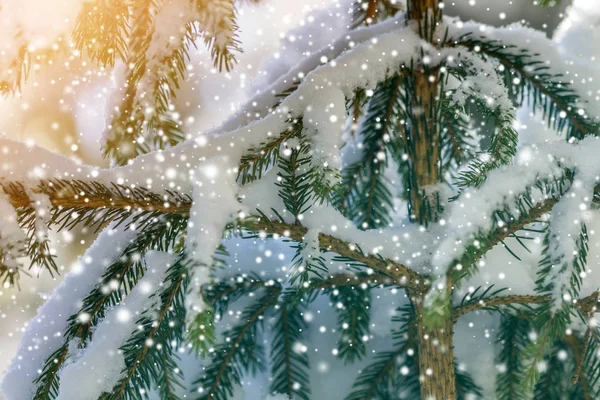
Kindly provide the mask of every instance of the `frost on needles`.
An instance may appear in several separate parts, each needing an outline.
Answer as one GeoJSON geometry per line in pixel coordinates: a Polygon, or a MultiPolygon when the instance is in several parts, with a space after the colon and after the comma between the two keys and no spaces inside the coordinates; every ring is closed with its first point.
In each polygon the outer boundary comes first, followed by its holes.
{"type": "Polygon", "coordinates": [[[8,399],[233,399],[243,395],[274,399],[459,399],[596,398],[600,396],[600,362],[595,314],[600,284],[595,266],[599,255],[594,241],[600,172],[599,109],[600,77],[587,60],[569,59],[569,43],[588,34],[599,36],[599,13],[582,0],[576,0],[553,41],[521,24],[497,28],[444,16],[444,4],[429,0],[361,0],[341,2],[318,17],[346,18],[326,46],[297,60],[297,66],[276,66],[265,87],[217,128],[200,134],[185,131],[173,104],[180,87],[189,83],[186,71],[193,46],[207,45],[217,70],[231,70],[243,45],[238,38],[238,8],[249,6],[227,0],[73,1],[69,9],[54,8],[52,16],[74,22],[62,31],[47,26],[45,41],[35,41],[41,27],[19,12],[19,2],[10,0],[0,10],[0,16],[14,18],[22,28],[2,36],[0,90],[9,96],[20,90],[32,70],[43,69],[71,34],[77,54],[121,77],[112,99],[101,149],[112,168],[94,168],[35,146],[2,139],[0,169],[0,275],[8,290],[31,263],[57,274],[52,232],[86,226],[100,234],[25,328],[17,354],[2,381],[2,391],[8,399]],[[469,365],[467,321],[491,323],[480,365],[469,365]],[[478,127],[483,117],[494,129],[486,137],[478,127]]]}

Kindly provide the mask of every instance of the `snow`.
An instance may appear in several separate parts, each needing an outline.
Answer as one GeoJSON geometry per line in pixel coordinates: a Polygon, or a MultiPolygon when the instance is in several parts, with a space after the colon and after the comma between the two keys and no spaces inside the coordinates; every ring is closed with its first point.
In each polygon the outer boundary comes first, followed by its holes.
{"type": "Polygon", "coordinates": [[[300,250],[301,262],[296,268],[291,269],[290,273],[292,281],[298,280],[301,284],[308,285],[307,279],[308,280],[315,278],[317,274],[311,267],[315,260],[319,259],[321,255],[319,244],[319,229],[309,229],[303,237],[302,246],[300,250]],[[301,278],[303,274],[308,271],[306,280],[301,278]]]}
{"type": "Polygon", "coordinates": [[[184,0],[165,0],[155,18],[155,29],[149,46],[146,53],[146,59],[150,62],[147,66],[149,71],[155,71],[160,65],[161,58],[169,56],[171,52],[182,44],[187,24],[193,20],[193,16],[192,3],[184,0]]]}
{"type": "Polygon", "coordinates": [[[339,170],[341,165],[340,149],[342,145],[341,139],[346,119],[345,97],[343,92],[338,89],[334,88],[329,91],[327,96],[316,97],[308,106],[304,115],[303,122],[304,126],[307,131],[314,131],[311,137],[313,153],[312,162],[314,166],[322,170],[326,167],[330,167],[339,170]]]}
{"type": "Polygon", "coordinates": [[[165,252],[149,251],[145,256],[147,269],[144,275],[121,304],[107,313],[105,318],[97,325],[90,343],[76,355],[75,360],[67,365],[60,373],[60,382],[57,400],[94,400],[100,397],[102,393],[110,393],[115,386],[123,376],[126,368],[124,356],[120,348],[126,343],[128,338],[137,328],[137,322],[143,314],[151,312],[157,305],[159,298],[156,294],[163,282],[167,269],[173,264],[174,256],[165,252]]]}
{"type": "Polygon", "coordinates": [[[589,211],[594,194],[594,189],[599,180],[597,176],[583,174],[577,176],[571,187],[561,198],[553,208],[551,215],[551,223],[549,227],[549,245],[548,254],[554,266],[545,280],[545,284],[553,284],[552,297],[554,301],[553,308],[556,311],[563,302],[570,303],[572,299],[569,294],[570,290],[571,277],[575,273],[573,264],[579,254],[578,246],[582,227],[585,223],[586,215],[589,211]],[[560,270],[565,265],[565,271],[560,270]]]}
{"type": "Polygon", "coordinates": [[[133,232],[129,231],[125,232],[114,230],[110,228],[105,229],[95,242],[65,277],[64,281],[55,289],[38,311],[36,317],[29,322],[23,334],[18,351],[2,381],[2,391],[10,400],[28,400],[34,398],[35,388],[33,383],[48,356],[62,345],[63,340],[62,336],[68,326],[67,320],[72,315],[78,312],[80,303],[83,299],[97,283],[109,264],[120,256],[124,248],[133,237],[133,232]]]}
{"type": "Polygon", "coordinates": [[[241,206],[237,199],[236,167],[228,158],[219,157],[205,161],[198,169],[192,178],[194,185],[192,196],[193,203],[191,208],[186,239],[186,252],[194,262],[188,293],[186,297],[187,317],[191,321],[196,313],[204,309],[204,303],[200,291],[201,287],[210,281],[210,268],[212,264],[212,258],[221,241],[221,237],[226,225],[237,217],[241,210],[241,206]]]}
{"type": "Polygon", "coordinates": [[[227,0],[213,0],[209,5],[202,0],[198,0],[197,14],[196,17],[201,28],[205,35],[211,39],[211,45],[215,48],[224,50],[228,47],[233,46],[237,36],[236,27],[233,16],[235,15],[235,5],[231,2],[227,0]]]}
{"type": "MultiPolygon", "coordinates": [[[[600,173],[600,169],[593,161],[600,150],[600,141],[595,137],[588,137],[575,145],[564,141],[522,148],[517,155],[514,165],[492,171],[485,182],[479,189],[467,189],[453,205],[448,218],[448,233],[436,251],[433,261],[435,270],[443,273],[453,260],[460,258],[466,247],[479,232],[487,232],[494,228],[496,222],[491,217],[493,212],[505,204],[516,213],[515,203],[519,195],[531,189],[535,189],[534,185],[542,179],[560,177],[564,168],[576,168],[578,176],[586,177],[585,181],[596,180],[596,176],[600,173]]],[[[535,204],[543,200],[540,196],[533,192],[535,204]]]]}
{"type": "Polygon", "coordinates": [[[559,27],[554,41],[547,38],[544,33],[517,23],[497,28],[472,21],[466,22],[461,21],[457,18],[446,17],[444,20],[448,25],[449,38],[458,38],[468,33],[472,38],[480,39],[497,40],[507,46],[514,46],[513,52],[517,53],[522,50],[526,50],[547,67],[546,73],[562,75],[555,80],[569,82],[578,95],[588,104],[581,103],[581,107],[586,111],[588,116],[595,118],[600,117],[600,107],[598,107],[600,88],[600,81],[594,78],[597,74],[593,62],[598,56],[598,50],[590,36],[598,35],[598,29],[593,29],[597,16],[597,12],[586,12],[589,7],[597,9],[597,5],[591,6],[592,2],[580,0],[570,9],[569,18],[559,27]],[[576,31],[571,29],[575,21],[581,22],[576,31]],[[587,15],[584,21],[582,15],[587,15]]]}
{"type": "MultiPolygon", "coordinates": [[[[4,156],[0,167],[0,175],[10,179],[74,178],[104,182],[112,182],[145,187],[155,190],[166,189],[177,189],[182,192],[191,193],[192,186],[188,176],[168,177],[164,171],[177,170],[184,166],[193,167],[198,165],[208,157],[223,155],[237,161],[248,149],[258,146],[286,129],[288,119],[301,116],[313,105],[334,104],[339,124],[331,122],[331,115],[323,115],[319,110],[313,122],[308,121],[308,126],[319,123],[316,145],[331,145],[340,146],[339,139],[343,129],[343,114],[336,110],[344,110],[341,93],[349,98],[357,87],[373,88],[381,81],[387,78],[401,65],[409,62],[413,51],[421,46],[430,47],[411,31],[403,28],[355,46],[330,63],[317,68],[306,76],[296,91],[285,99],[277,109],[261,119],[226,133],[202,135],[165,151],[139,156],[130,165],[111,169],[100,169],[78,164],[74,161],[39,148],[5,140],[0,140],[0,147],[4,156]]],[[[323,154],[325,162],[334,167],[340,164],[338,152],[327,151],[323,154]]]]}
{"type": "Polygon", "coordinates": [[[455,67],[461,67],[468,70],[470,75],[466,76],[454,89],[453,100],[461,106],[465,106],[468,99],[472,97],[479,99],[492,109],[496,108],[502,117],[514,119],[514,108],[511,100],[508,95],[508,90],[496,72],[492,64],[483,60],[477,56],[455,48],[445,49],[443,54],[447,57],[448,65],[455,67]]]}
{"type": "Polygon", "coordinates": [[[305,214],[301,224],[309,229],[318,229],[321,233],[331,235],[349,243],[357,245],[366,254],[379,255],[390,260],[398,262],[419,272],[429,273],[429,264],[434,250],[444,229],[442,225],[432,223],[429,230],[413,224],[404,224],[397,227],[383,229],[361,230],[332,207],[325,205],[320,206],[314,206],[305,214]]]}
{"type": "Polygon", "coordinates": [[[361,44],[366,43],[381,35],[399,30],[404,26],[404,15],[400,12],[397,17],[389,19],[379,24],[360,28],[347,33],[340,33],[340,37],[327,46],[307,57],[304,57],[268,87],[263,88],[242,107],[211,132],[224,132],[233,130],[254,121],[257,115],[261,118],[273,108],[281,100],[276,95],[284,92],[291,87],[293,83],[299,80],[304,81],[308,72],[313,71],[322,64],[322,59],[333,60],[349,50],[361,44]]]}
{"type": "MultiPolygon", "coordinates": [[[[314,155],[314,166],[339,169],[342,163],[340,155],[346,121],[345,101],[357,87],[373,88],[412,56],[422,45],[434,64],[449,58],[472,65],[472,75],[460,84],[453,99],[461,104],[472,94],[498,106],[503,114],[513,114],[512,106],[492,67],[478,58],[448,50],[432,50],[405,27],[402,15],[383,23],[345,33],[344,22],[336,21],[334,30],[341,35],[318,52],[299,48],[293,60],[282,57],[265,81],[269,86],[219,127],[171,149],[140,157],[128,166],[107,170],[87,166],[32,146],[1,140],[0,176],[8,180],[23,180],[32,188],[42,179],[64,177],[144,187],[161,194],[166,188],[192,197],[186,249],[195,263],[187,306],[194,312],[204,307],[198,288],[211,279],[209,266],[225,225],[258,209],[275,218],[273,209],[290,219],[274,189],[276,171],[268,171],[262,179],[240,188],[236,180],[236,167],[243,152],[281,133],[292,118],[302,118],[314,155]],[[275,97],[294,83],[300,86],[274,110],[279,98],[275,97]]],[[[592,236],[600,218],[588,209],[599,170],[594,164],[600,149],[597,139],[588,138],[579,143],[552,143],[551,132],[538,133],[537,126],[525,146],[523,140],[514,165],[493,172],[481,188],[465,190],[457,202],[449,203],[443,220],[425,229],[398,218],[390,228],[362,231],[328,205],[315,205],[303,216],[302,223],[308,230],[304,240],[303,258],[320,257],[318,233],[333,235],[366,251],[403,264],[420,272],[439,274],[462,253],[475,235],[495,228],[491,213],[505,203],[514,208],[515,197],[543,178],[558,176],[565,167],[574,169],[576,178],[567,195],[554,207],[551,217],[551,236],[561,238],[552,249],[556,259],[571,260],[581,222],[585,221],[592,236]]],[[[60,335],[82,296],[96,283],[107,264],[105,249],[116,251],[107,257],[116,257],[131,236],[120,231],[112,236],[105,232],[82,260],[86,273],[71,272],[27,328],[22,347],[2,386],[11,399],[32,398],[32,381],[47,355],[60,344],[60,335]]],[[[468,32],[477,37],[495,38],[536,51],[553,71],[564,71],[586,100],[597,101],[599,80],[591,79],[598,49],[590,49],[598,40],[589,40],[588,28],[597,22],[598,11],[586,1],[577,0],[552,41],[520,25],[498,28],[446,18],[452,37],[468,32]]],[[[90,344],[62,372],[61,399],[83,398],[77,386],[87,385],[92,399],[118,381],[124,362],[117,350],[135,327],[135,315],[153,306],[141,282],[122,305],[110,311],[99,325],[90,344]]],[[[330,382],[348,381],[367,361],[343,367],[331,352],[338,338],[330,323],[336,318],[328,299],[321,298],[311,305],[308,335],[311,345],[313,397],[330,398],[330,382]]],[[[531,294],[535,285],[535,273],[541,247],[538,240],[531,244],[532,253],[517,261],[498,245],[479,262],[480,272],[468,281],[469,287],[493,284],[509,287],[511,294],[531,294]]],[[[288,245],[281,238],[267,242],[256,239],[248,244],[233,240],[226,243],[234,248],[229,270],[214,273],[220,276],[257,271],[263,276],[285,281],[290,260],[288,245]]],[[[493,352],[481,350],[492,348],[495,319],[472,318],[483,328],[475,334],[461,321],[456,329],[458,358],[472,360],[489,367],[475,370],[477,381],[492,386],[493,352]]],[[[389,348],[390,319],[407,298],[387,289],[374,290],[372,331],[370,353],[389,348]]],[[[178,43],[179,31],[166,29],[174,20],[185,19],[180,0],[167,2],[159,15],[161,22],[148,53],[149,59],[157,59],[178,43]]],[[[594,240],[582,295],[598,287],[598,244],[594,240]]],[[[5,200],[0,203],[1,214],[13,219],[12,224],[0,225],[0,234],[12,236],[10,242],[23,232],[14,223],[14,210],[5,200]]],[[[261,393],[251,398],[265,398],[269,381],[263,376],[247,382],[236,392],[261,393]]],[[[41,212],[49,207],[47,196],[34,197],[39,213],[39,227],[46,223],[41,212]]],[[[566,289],[565,275],[552,276],[560,296],[566,289]]],[[[221,331],[236,320],[238,305],[220,324],[221,331]]],[[[327,262],[330,271],[346,271],[341,263],[327,262]]],[[[150,271],[146,278],[156,286],[163,279],[150,271]]],[[[232,40],[228,33],[217,38],[219,46],[232,40]]],[[[150,264],[167,255],[148,254],[150,264]]],[[[204,21],[205,27],[214,32],[214,21],[204,21]]],[[[536,201],[542,200],[540,192],[532,191],[536,201]]],[[[287,396],[277,395],[266,398],[282,400],[287,396]]],[[[336,387],[337,398],[346,394],[336,387]]],[[[505,243],[517,246],[511,238],[505,243]]],[[[307,32],[313,31],[308,20],[307,32]]],[[[305,35],[300,29],[294,35],[305,35]]],[[[600,113],[592,107],[589,113],[600,113]]]]}
{"type": "Polygon", "coordinates": [[[0,10],[0,30],[2,34],[0,38],[0,82],[7,80],[12,81],[16,80],[20,71],[12,69],[13,62],[18,55],[19,50],[24,47],[31,52],[56,51],[59,47],[66,47],[65,36],[69,34],[74,27],[75,21],[86,0],[3,0],[0,10]]]}

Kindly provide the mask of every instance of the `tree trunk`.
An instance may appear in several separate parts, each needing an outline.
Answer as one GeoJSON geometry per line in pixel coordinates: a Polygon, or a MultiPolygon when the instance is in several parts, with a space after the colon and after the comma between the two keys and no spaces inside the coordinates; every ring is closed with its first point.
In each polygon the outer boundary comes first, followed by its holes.
{"type": "MultiPolygon", "coordinates": [[[[412,111],[411,124],[407,132],[411,145],[409,150],[412,166],[411,175],[410,212],[412,219],[420,224],[426,225],[439,219],[440,205],[439,198],[426,187],[440,182],[440,131],[437,121],[437,111],[436,103],[439,98],[439,84],[438,80],[439,72],[436,68],[429,70],[425,64],[414,71],[414,77],[411,104],[412,111]]],[[[441,19],[441,15],[438,5],[438,0],[407,0],[408,18],[414,22],[413,26],[422,38],[431,42],[435,46],[434,32],[441,19]]]]}
{"type": "Polygon", "coordinates": [[[414,128],[410,130],[411,140],[414,144],[413,166],[414,172],[414,183],[413,187],[417,189],[411,192],[411,213],[419,224],[425,224],[429,222],[438,220],[439,202],[424,190],[426,186],[440,183],[440,145],[439,128],[436,120],[434,103],[438,96],[438,71],[433,71],[428,74],[421,72],[415,72],[413,108],[418,113],[415,117],[416,123],[414,128]],[[433,77],[433,81],[430,81],[429,77],[433,77]]]}
{"type": "Polygon", "coordinates": [[[456,400],[456,390],[453,347],[453,324],[452,317],[450,314],[440,327],[430,330],[426,329],[423,322],[423,300],[420,298],[413,301],[416,312],[416,320],[418,340],[418,348],[419,370],[421,386],[421,400],[456,400]]]}
{"type": "MultiPolygon", "coordinates": [[[[437,69],[429,70],[423,65],[420,70],[415,71],[413,94],[411,101],[413,126],[410,130],[412,145],[411,161],[413,166],[413,190],[410,196],[412,217],[421,225],[438,219],[439,204],[424,188],[429,185],[437,184],[440,180],[440,134],[436,116],[439,86],[437,69]]],[[[456,400],[456,389],[453,347],[453,324],[451,312],[443,317],[443,322],[436,328],[428,330],[423,322],[425,293],[408,293],[415,309],[416,325],[418,340],[418,353],[422,400],[456,400]]],[[[407,0],[408,18],[414,22],[420,36],[434,45],[436,24],[442,19],[438,7],[438,0],[407,0]]]]}

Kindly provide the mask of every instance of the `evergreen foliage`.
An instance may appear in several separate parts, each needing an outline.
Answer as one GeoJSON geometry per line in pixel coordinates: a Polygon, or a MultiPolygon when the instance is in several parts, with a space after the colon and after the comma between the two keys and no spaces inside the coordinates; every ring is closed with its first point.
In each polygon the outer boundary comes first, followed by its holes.
{"type": "MultiPolygon", "coordinates": [[[[409,0],[407,11],[391,0],[358,0],[352,3],[352,29],[366,35],[373,25],[395,17],[401,24],[402,39],[419,44],[413,52],[374,79],[356,80],[363,86],[345,88],[345,110],[327,117],[333,123],[343,115],[349,123],[335,148],[317,149],[335,133],[323,123],[287,106],[302,103],[309,89],[343,90],[316,79],[294,77],[282,93],[273,94],[267,119],[286,121],[257,140],[215,135],[214,152],[228,156],[226,145],[232,147],[232,186],[265,190],[267,173],[275,181],[269,188],[276,196],[244,208],[245,192],[232,195],[241,207],[216,233],[215,224],[198,227],[191,206],[207,201],[226,202],[225,175],[203,181],[196,169],[213,160],[199,149],[197,159],[181,155],[179,162],[191,165],[194,193],[162,185],[145,187],[120,180],[71,178],[27,180],[1,179],[2,190],[24,234],[20,241],[6,242],[0,233],[0,278],[10,285],[17,283],[18,271],[13,261],[24,255],[54,275],[58,270],[47,231],[84,227],[98,231],[135,231],[89,292],[82,294],[77,312],[69,316],[59,344],[42,362],[33,383],[36,399],[53,400],[59,396],[61,371],[93,342],[95,330],[111,309],[122,304],[146,273],[148,253],[153,250],[172,254],[175,258],[159,288],[149,296],[155,305],[136,316],[136,328],[119,348],[126,365],[114,387],[99,398],[142,400],[155,390],[164,399],[228,400],[246,377],[269,372],[269,393],[305,400],[312,399],[307,311],[318,296],[326,296],[337,315],[335,354],[341,364],[367,363],[347,390],[347,400],[440,397],[439,389],[427,384],[429,376],[451,384],[443,395],[451,399],[484,399],[483,390],[454,358],[451,328],[463,314],[480,311],[498,315],[496,397],[501,400],[597,398],[600,394],[600,334],[591,320],[598,300],[598,291],[583,297],[581,290],[588,263],[589,239],[586,224],[580,221],[577,235],[555,233],[554,219],[588,171],[558,156],[517,191],[498,184],[518,154],[515,106],[527,106],[541,115],[551,130],[562,133],[573,147],[599,131],[598,121],[585,111],[581,96],[565,77],[548,68],[540,54],[473,33],[451,38],[439,4],[426,0],[409,0]],[[199,264],[188,250],[190,232],[209,232],[217,242],[234,234],[248,241],[280,240],[296,251],[283,279],[273,279],[264,270],[228,276],[228,255],[223,243],[199,264]],[[483,257],[497,245],[517,259],[532,237],[544,236],[535,294],[519,295],[493,285],[474,288],[461,298],[458,293],[478,271],[483,257]],[[453,241],[448,264],[433,265],[436,247],[455,232],[445,229],[451,207],[489,190],[499,199],[470,234],[453,241]],[[406,305],[398,308],[387,351],[375,351],[369,344],[375,289],[406,294],[406,305]],[[194,377],[193,389],[185,386],[178,355],[185,350],[202,359],[202,373],[194,377]],[[393,257],[383,247],[404,246],[402,239],[425,232],[430,242],[403,249],[393,257]],[[479,143],[474,108],[496,127],[490,138],[479,143]],[[214,183],[216,201],[195,195],[195,189],[214,183]],[[206,306],[194,315],[187,306],[187,299],[200,296],[206,306]],[[208,278],[197,294],[190,288],[199,269],[208,278]],[[305,221],[325,214],[334,216],[318,229],[305,221]],[[560,251],[565,235],[575,241],[574,255],[560,251]],[[423,360],[440,360],[440,365],[422,367],[423,360]],[[330,156],[341,151],[341,168],[330,156]],[[240,302],[246,306],[237,314],[230,309],[240,302]],[[422,253],[429,257],[427,265],[417,264],[422,253]],[[374,247],[373,232],[383,237],[374,247]],[[39,212],[40,205],[48,206],[47,214],[39,212]]],[[[235,66],[235,54],[240,51],[235,1],[227,0],[190,0],[173,36],[160,52],[152,53],[162,29],[159,16],[172,4],[165,0],[100,0],[85,3],[72,36],[77,50],[102,67],[126,63],[125,85],[106,132],[103,152],[113,165],[128,167],[136,156],[161,151],[179,144],[200,147],[186,137],[172,103],[185,80],[190,50],[200,38],[208,48],[216,69],[228,71],[235,66]]],[[[17,80],[0,84],[2,93],[16,89],[27,74],[27,48],[14,61],[17,80]]],[[[596,187],[582,198],[597,201],[596,187]]],[[[217,208],[206,207],[209,220],[217,208]]],[[[329,64],[311,72],[327,71],[329,64]]]]}

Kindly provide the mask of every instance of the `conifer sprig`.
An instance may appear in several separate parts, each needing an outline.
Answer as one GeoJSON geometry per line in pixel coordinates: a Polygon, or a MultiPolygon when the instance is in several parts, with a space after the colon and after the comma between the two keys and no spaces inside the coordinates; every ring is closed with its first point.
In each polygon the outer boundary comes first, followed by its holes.
{"type": "Polygon", "coordinates": [[[77,20],[73,35],[75,46],[81,54],[87,54],[92,60],[97,62],[104,67],[113,67],[117,60],[125,61],[127,56],[129,36],[129,1],[123,0],[95,0],[84,3],[77,20]]]}
{"type": "Polygon", "coordinates": [[[169,398],[178,399],[173,391],[176,386],[181,386],[180,381],[181,377],[174,369],[167,371],[163,368],[176,366],[176,352],[183,341],[185,313],[184,300],[185,288],[188,279],[186,257],[181,255],[168,270],[164,282],[160,291],[153,295],[157,302],[157,308],[147,309],[136,324],[137,328],[129,339],[121,349],[124,355],[126,368],[121,379],[110,392],[100,397],[101,400],[115,400],[119,399],[140,400],[145,398],[144,394],[157,385],[162,393],[168,393],[169,398]]]}
{"type": "Polygon", "coordinates": [[[398,123],[404,112],[400,109],[399,96],[402,81],[400,76],[395,76],[379,85],[374,91],[368,102],[364,121],[359,127],[355,134],[361,145],[361,157],[356,162],[343,168],[342,173],[342,182],[343,192],[336,200],[340,209],[361,228],[365,229],[385,226],[389,224],[393,206],[392,197],[388,182],[384,175],[385,170],[388,164],[387,160],[391,155],[389,150],[390,142],[399,140],[399,134],[394,128],[398,123]]]}
{"type": "Polygon", "coordinates": [[[38,385],[36,395],[44,399],[54,399],[58,394],[58,374],[68,357],[71,341],[76,339],[83,345],[91,339],[93,329],[104,316],[109,308],[118,305],[131,289],[144,274],[143,259],[139,256],[150,250],[167,251],[172,247],[180,233],[186,227],[185,220],[178,216],[170,216],[158,221],[149,229],[142,231],[123,251],[122,255],[108,266],[100,281],[83,300],[78,312],[69,317],[67,330],[64,334],[63,344],[45,360],[41,374],[33,381],[38,385]]]}
{"type": "Polygon", "coordinates": [[[476,38],[468,34],[450,42],[454,45],[465,47],[474,53],[484,58],[488,57],[497,60],[501,66],[498,70],[503,79],[506,86],[515,97],[518,105],[525,104],[531,106],[533,110],[540,113],[549,127],[559,132],[566,132],[566,138],[575,138],[580,139],[589,134],[598,134],[599,127],[598,122],[589,117],[583,108],[584,102],[566,78],[562,75],[551,72],[549,68],[539,55],[496,40],[481,38],[476,38]]]}
{"type": "Polygon", "coordinates": [[[218,345],[214,350],[211,362],[202,375],[195,383],[198,387],[199,399],[214,400],[225,400],[232,396],[234,385],[239,384],[244,373],[254,373],[265,368],[265,359],[263,347],[257,339],[258,331],[262,321],[262,316],[270,307],[274,306],[281,292],[281,286],[276,283],[265,289],[266,293],[244,309],[239,323],[222,335],[227,341],[218,345]]]}
{"type": "Polygon", "coordinates": [[[346,363],[351,363],[362,358],[366,355],[367,343],[369,339],[369,332],[371,308],[371,294],[369,288],[364,288],[361,286],[358,285],[354,286],[341,286],[329,291],[330,298],[336,309],[338,314],[337,325],[337,329],[340,333],[337,349],[338,351],[338,357],[346,363]]]}
{"type": "Polygon", "coordinates": [[[282,299],[276,308],[275,322],[272,328],[274,335],[270,353],[272,381],[270,387],[270,392],[284,394],[290,397],[305,400],[309,400],[311,394],[309,378],[310,365],[307,353],[302,346],[308,345],[305,333],[308,329],[308,325],[303,316],[302,302],[287,300],[297,294],[292,293],[282,295],[282,299]]]}

